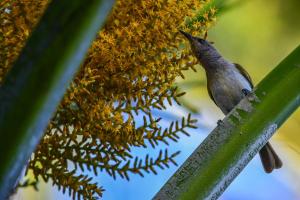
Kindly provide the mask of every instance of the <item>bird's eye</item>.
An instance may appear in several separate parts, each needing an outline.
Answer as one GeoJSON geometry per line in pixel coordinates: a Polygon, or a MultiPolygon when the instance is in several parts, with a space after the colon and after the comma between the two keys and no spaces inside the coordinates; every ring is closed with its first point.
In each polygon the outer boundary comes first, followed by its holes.
{"type": "Polygon", "coordinates": [[[205,44],[205,40],[201,39],[202,38],[197,38],[198,42],[202,43],[200,44],[205,44]]]}

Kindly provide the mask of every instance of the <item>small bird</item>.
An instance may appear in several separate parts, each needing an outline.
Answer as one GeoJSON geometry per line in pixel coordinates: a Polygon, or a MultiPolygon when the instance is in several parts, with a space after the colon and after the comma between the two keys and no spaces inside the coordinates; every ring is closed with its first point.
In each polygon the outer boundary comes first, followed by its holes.
{"type": "MultiPolygon", "coordinates": [[[[197,58],[200,63],[205,70],[207,79],[207,87],[209,95],[214,102],[222,111],[225,115],[229,113],[245,96],[251,92],[253,88],[253,84],[251,79],[248,73],[243,69],[241,65],[231,62],[223,58],[221,54],[217,51],[211,43],[204,39],[197,37],[195,37],[190,34],[180,30],[181,33],[188,39],[193,53],[197,58]]],[[[266,173],[271,173],[274,169],[282,168],[282,162],[278,156],[275,152],[270,143],[268,142],[259,152],[262,164],[266,173]]]]}

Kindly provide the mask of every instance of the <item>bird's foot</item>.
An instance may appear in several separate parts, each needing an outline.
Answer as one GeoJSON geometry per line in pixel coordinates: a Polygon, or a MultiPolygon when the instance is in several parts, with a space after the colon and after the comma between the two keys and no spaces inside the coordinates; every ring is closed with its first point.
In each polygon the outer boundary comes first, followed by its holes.
{"type": "Polygon", "coordinates": [[[249,90],[244,88],[243,90],[242,88],[242,93],[246,96],[250,94],[252,92],[250,91],[249,90]]]}
{"type": "Polygon", "coordinates": [[[221,126],[224,122],[222,120],[218,120],[217,123],[218,126],[221,126]]]}

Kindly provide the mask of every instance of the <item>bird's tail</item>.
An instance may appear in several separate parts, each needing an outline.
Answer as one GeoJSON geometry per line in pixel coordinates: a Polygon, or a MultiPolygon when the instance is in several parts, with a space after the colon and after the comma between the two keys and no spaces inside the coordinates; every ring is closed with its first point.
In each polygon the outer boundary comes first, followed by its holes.
{"type": "Polygon", "coordinates": [[[260,150],[259,154],[261,159],[261,161],[263,166],[266,173],[270,173],[275,169],[281,168],[282,166],[282,162],[274,150],[269,142],[260,150]]]}

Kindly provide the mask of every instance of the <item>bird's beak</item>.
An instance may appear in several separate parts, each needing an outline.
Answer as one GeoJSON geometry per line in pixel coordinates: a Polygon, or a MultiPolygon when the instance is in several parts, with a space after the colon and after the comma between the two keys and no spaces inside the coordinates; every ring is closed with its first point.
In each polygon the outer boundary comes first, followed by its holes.
{"type": "Polygon", "coordinates": [[[194,37],[192,35],[181,30],[178,31],[183,34],[189,41],[192,41],[194,37]]]}

